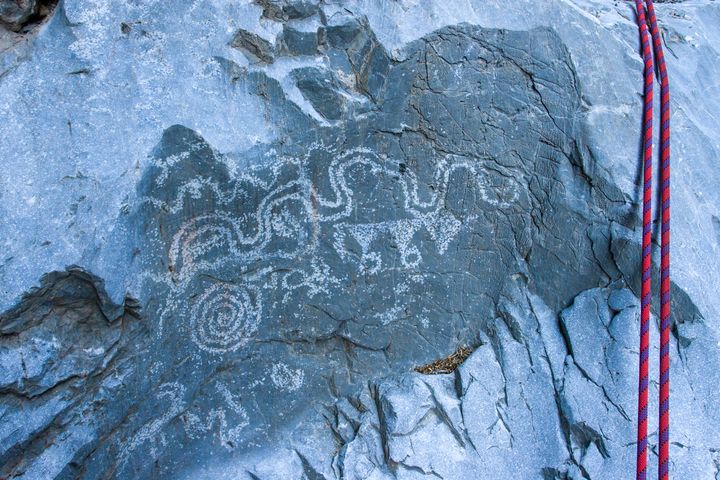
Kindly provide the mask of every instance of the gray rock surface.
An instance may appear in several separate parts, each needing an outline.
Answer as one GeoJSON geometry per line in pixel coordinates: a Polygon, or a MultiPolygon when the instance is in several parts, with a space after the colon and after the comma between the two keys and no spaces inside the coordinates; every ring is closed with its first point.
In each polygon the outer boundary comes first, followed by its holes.
{"type": "MultiPolygon", "coordinates": [[[[5,32],[0,68],[1,155],[7,160],[1,181],[0,336],[0,478],[169,478],[328,479],[503,478],[576,479],[621,478],[634,470],[639,270],[639,144],[641,70],[632,5],[587,0],[427,2],[399,1],[111,2],[65,0],[34,31],[5,32]],[[465,344],[475,350],[453,373],[425,376],[413,368],[447,356],[465,344]]],[[[719,77],[720,4],[709,0],[657,5],[673,84],[673,294],[671,475],[684,478],[720,479],[718,297],[711,292],[720,282],[720,199],[715,185],[720,123],[713,121],[720,92],[708,79],[719,77]]],[[[650,413],[651,476],[655,465],[656,420],[650,413]]],[[[656,411],[657,384],[651,382],[651,413],[656,411]]],[[[652,351],[651,378],[657,377],[656,350],[652,351]]]]}

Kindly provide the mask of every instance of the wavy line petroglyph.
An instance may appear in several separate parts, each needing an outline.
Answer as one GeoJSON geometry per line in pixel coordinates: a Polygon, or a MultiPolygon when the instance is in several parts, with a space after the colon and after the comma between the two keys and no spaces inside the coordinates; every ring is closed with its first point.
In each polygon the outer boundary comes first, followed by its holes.
{"type": "MultiPolygon", "coordinates": [[[[234,257],[249,262],[270,255],[277,257],[293,258],[297,251],[277,251],[270,253],[264,250],[273,238],[273,233],[277,236],[292,236],[291,231],[301,229],[300,221],[295,222],[287,216],[278,218],[269,212],[286,202],[297,201],[309,217],[313,213],[308,199],[297,192],[281,196],[279,190],[287,190],[297,184],[278,190],[264,198],[252,221],[257,225],[255,234],[246,235],[243,229],[250,221],[243,222],[225,213],[215,213],[196,217],[183,224],[173,238],[169,253],[170,268],[177,280],[181,283],[186,282],[197,269],[210,270],[234,257]],[[206,257],[216,257],[214,261],[207,260],[206,257]]],[[[288,213],[287,208],[280,212],[288,213]]],[[[305,246],[300,244],[298,250],[305,246]]]]}
{"type": "Polygon", "coordinates": [[[165,439],[162,433],[162,429],[182,412],[184,408],[184,397],[186,389],[183,385],[177,382],[161,384],[159,387],[158,399],[167,399],[168,405],[161,416],[152,420],[144,425],[134,434],[132,438],[121,447],[118,457],[118,468],[121,469],[126,465],[132,452],[143,445],[148,444],[146,448],[153,450],[156,448],[156,442],[165,443],[165,439]]]}
{"type": "Polygon", "coordinates": [[[200,438],[205,434],[217,429],[220,440],[224,447],[230,449],[234,448],[240,440],[242,430],[249,425],[249,416],[237,396],[230,391],[227,385],[220,383],[216,384],[217,391],[223,399],[222,403],[227,408],[214,408],[204,415],[187,412],[189,403],[185,400],[187,388],[179,382],[169,382],[159,386],[156,398],[162,400],[165,407],[165,413],[143,425],[132,437],[129,441],[123,444],[119,454],[118,469],[122,470],[126,466],[132,452],[141,447],[147,448],[152,452],[160,445],[165,445],[167,441],[163,432],[166,426],[176,418],[181,419],[183,429],[189,438],[194,439],[200,438]]]}
{"type": "MultiPolygon", "coordinates": [[[[167,252],[173,305],[163,310],[161,324],[186,301],[189,284],[201,274],[212,275],[231,264],[240,273],[248,266],[280,259],[292,259],[303,253],[311,253],[317,246],[320,233],[331,240],[333,248],[342,260],[355,261],[360,272],[377,274],[384,268],[382,248],[390,241],[397,249],[402,268],[416,269],[424,262],[418,245],[420,232],[432,240],[439,255],[444,255],[464,225],[446,206],[446,198],[453,185],[473,183],[480,199],[500,209],[509,206],[518,199],[520,187],[516,180],[506,176],[489,178],[481,162],[471,162],[464,158],[450,157],[439,159],[430,180],[423,183],[408,168],[399,175],[397,163],[366,148],[357,148],[341,151],[316,142],[300,157],[275,156],[268,159],[269,165],[256,165],[233,177],[226,187],[211,178],[195,177],[179,185],[175,198],[167,203],[154,199],[141,199],[172,213],[182,212],[187,199],[211,198],[214,211],[204,212],[183,222],[172,237],[167,252]],[[402,210],[394,220],[377,222],[354,220],[363,201],[355,193],[356,175],[363,175],[383,181],[393,180],[398,189],[402,210]],[[311,181],[310,164],[319,158],[331,159],[325,174],[311,181]],[[462,182],[454,177],[463,174],[462,182]]],[[[264,284],[255,289],[227,285],[213,285],[200,294],[190,312],[191,339],[202,350],[216,355],[232,351],[246,342],[258,329],[262,307],[260,291],[264,284]]],[[[310,273],[292,269],[277,286],[288,292],[301,287],[307,288],[309,293],[323,291],[337,279],[327,276],[328,270],[315,262],[310,273]]],[[[168,165],[162,164],[162,182],[169,177],[168,165]]],[[[242,281],[248,286],[252,281],[244,276],[242,281]]]]}

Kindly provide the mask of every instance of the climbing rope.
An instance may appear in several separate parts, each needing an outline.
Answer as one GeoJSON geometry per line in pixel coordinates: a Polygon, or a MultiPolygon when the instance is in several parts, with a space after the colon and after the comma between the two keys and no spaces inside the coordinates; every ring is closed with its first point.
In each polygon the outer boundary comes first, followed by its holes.
{"type": "Polygon", "coordinates": [[[657,64],[661,93],[660,160],[661,186],[661,326],[659,412],[659,441],[658,480],[669,480],[669,348],[670,327],[669,226],[670,128],[669,85],[661,38],[652,0],[645,0],[647,7],[647,18],[643,0],[636,0],[637,20],[640,33],[644,63],[643,162],[644,160],[642,267],[640,349],[638,391],[637,440],[637,480],[647,480],[647,430],[648,376],[651,270],[651,253],[652,151],[653,91],[653,59],[648,32],[649,21],[655,60],[657,64]]]}
{"type": "Polygon", "coordinates": [[[669,380],[670,302],[669,253],[670,229],[670,108],[669,83],[662,46],[662,39],[658,28],[653,1],[647,0],[648,12],[651,33],[653,40],[655,56],[660,78],[661,96],[660,161],[661,183],[661,300],[660,380],[659,403],[659,467],[658,476],[660,480],[667,480],[669,476],[669,380]]]}

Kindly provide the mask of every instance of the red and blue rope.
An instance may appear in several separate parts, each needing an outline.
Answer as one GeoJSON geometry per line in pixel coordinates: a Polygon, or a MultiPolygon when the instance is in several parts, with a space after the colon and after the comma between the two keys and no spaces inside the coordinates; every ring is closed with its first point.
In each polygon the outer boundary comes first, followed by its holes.
{"type": "Polygon", "coordinates": [[[643,0],[636,0],[637,22],[639,27],[644,63],[643,160],[644,164],[642,265],[640,355],[638,390],[637,447],[637,480],[647,480],[647,424],[649,337],[651,285],[652,167],[653,76],[653,53],[657,64],[661,98],[660,149],[661,199],[661,256],[660,367],[658,480],[669,480],[669,369],[670,309],[669,247],[670,237],[670,109],[669,84],[661,37],[652,0],[645,0],[647,7],[647,17],[643,0]],[[653,47],[651,51],[648,29],[648,21],[653,47]]]}
{"type": "Polygon", "coordinates": [[[648,16],[660,82],[661,94],[660,157],[661,189],[661,269],[660,352],[659,428],[659,464],[658,479],[667,480],[669,476],[669,378],[670,303],[669,255],[670,229],[670,107],[669,84],[666,66],[662,46],[662,41],[657,22],[653,1],[647,0],[648,16]]]}
{"type": "Polygon", "coordinates": [[[643,214],[642,259],[641,314],[640,337],[640,349],[637,418],[637,463],[636,480],[646,480],[647,472],[647,429],[648,407],[648,372],[649,350],[650,300],[651,280],[650,270],[651,264],[651,207],[652,195],[651,190],[652,170],[653,68],[652,55],[644,6],[642,0],[636,0],[637,20],[640,32],[640,38],[644,63],[644,99],[643,122],[643,214]]]}

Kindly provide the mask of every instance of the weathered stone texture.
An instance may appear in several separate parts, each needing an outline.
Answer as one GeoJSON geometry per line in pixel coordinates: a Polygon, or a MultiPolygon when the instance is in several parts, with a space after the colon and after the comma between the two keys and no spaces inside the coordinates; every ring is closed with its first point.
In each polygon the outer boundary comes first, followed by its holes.
{"type": "MultiPolygon", "coordinates": [[[[638,164],[641,72],[632,6],[591,1],[425,3],[422,16],[416,2],[347,1],[161,2],[150,4],[65,0],[47,20],[0,56],[0,155],[7,159],[0,206],[4,252],[0,262],[0,478],[57,478],[444,479],[485,478],[596,479],[625,477],[634,469],[640,232],[638,164]],[[463,346],[474,351],[455,371],[423,375],[415,368],[450,355],[463,346]]],[[[720,199],[715,187],[718,125],[696,112],[720,105],[718,89],[699,95],[690,71],[716,77],[720,6],[710,1],[658,6],[673,84],[674,222],[671,474],[683,478],[716,479],[720,467],[718,317],[720,304],[710,287],[719,283],[720,199]]],[[[658,387],[651,383],[652,413],[658,387]]]]}

